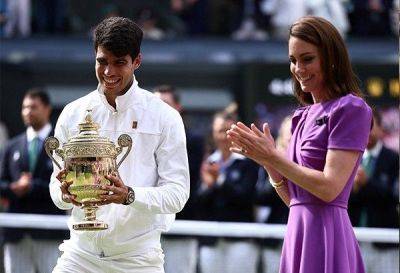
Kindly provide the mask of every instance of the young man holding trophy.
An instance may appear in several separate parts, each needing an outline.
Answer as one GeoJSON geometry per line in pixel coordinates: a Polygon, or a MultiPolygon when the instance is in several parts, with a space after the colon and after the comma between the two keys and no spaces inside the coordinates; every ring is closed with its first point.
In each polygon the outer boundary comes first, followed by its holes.
{"type": "Polygon", "coordinates": [[[50,192],[54,203],[61,209],[73,209],[68,224],[72,238],[63,242],[59,249],[63,252],[53,272],[112,272],[163,273],[163,255],[160,242],[160,233],[169,229],[177,212],[183,208],[189,196],[189,176],[184,127],[179,113],[151,93],[139,87],[133,72],[140,66],[141,60],[140,46],[143,33],[135,23],[126,18],[113,17],[104,20],[96,28],[94,34],[94,45],[96,56],[96,75],[99,83],[96,90],[66,106],[59,117],[55,131],[55,138],[49,139],[46,144],[46,150],[55,161],[54,170],[50,184],[50,192]],[[64,166],[59,165],[60,160],[64,160],[64,166]],[[114,142],[118,142],[119,147],[114,147],[114,142]],[[122,153],[124,147],[129,149],[122,153]],[[62,149],[58,148],[60,141],[62,149]]]}

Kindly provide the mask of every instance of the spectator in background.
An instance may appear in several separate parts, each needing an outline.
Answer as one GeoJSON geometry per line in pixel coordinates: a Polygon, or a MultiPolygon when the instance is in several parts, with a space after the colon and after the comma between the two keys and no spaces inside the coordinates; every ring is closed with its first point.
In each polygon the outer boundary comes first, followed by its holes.
{"type": "Polygon", "coordinates": [[[8,139],[8,131],[4,123],[0,121],[0,152],[2,151],[8,139]]]}
{"type": "MultiPolygon", "coordinates": [[[[32,89],[25,94],[22,104],[22,117],[27,128],[25,132],[10,140],[1,156],[0,163],[0,197],[7,198],[9,202],[7,212],[14,213],[49,214],[65,214],[52,203],[49,193],[49,183],[52,170],[52,162],[45,152],[43,144],[46,137],[53,134],[53,129],[49,122],[51,107],[48,95],[42,89],[32,89]]],[[[5,244],[4,251],[5,273],[46,273],[51,272],[57,261],[59,254],[58,245],[68,236],[65,231],[14,228],[4,228],[4,235],[5,244]]]]}
{"type": "MultiPolygon", "coordinates": [[[[201,185],[198,193],[199,197],[199,212],[202,213],[201,220],[228,222],[254,222],[254,210],[253,203],[259,165],[241,155],[235,154],[229,151],[230,143],[226,135],[226,131],[236,122],[236,118],[229,114],[221,112],[215,115],[212,126],[213,138],[215,142],[216,149],[208,158],[203,161],[201,169],[201,185]]],[[[256,271],[258,256],[258,248],[252,239],[242,238],[213,238],[206,237],[201,239],[200,256],[200,268],[202,273],[214,273],[218,272],[241,273],[255,273],[256,271]]]]}
{"type": "MultiPolygon", "coordinates": [[[[269,179],[266,170],[262,167],[260,167],[256,188],[255,203],[258,205],[257,210],[259,217],[258,222],[263,222],[269,224],[286,224],[288,217],[288,209],[279,197],[272,185],[268,181],[269,179]]],[[[279,272],[280,256],[281,258],[282,240],[280,239],[265,239],[260,240],[262,265],[263,269],[263,273],[275,273],[279,272]]],[[[291,115],[284,118],[281,124],[276,141],[277,150],[284,154],[286,154],[291,135],[291,115]]]]}
{"type": "Polygon", "coordinates": [[[398,106],[396,107],[392,107],[388,108],[381,112],[380,113],[382,117],[382,122],[381,126],[384,133],[383,137],[381,139],[386,147],[393,150],[397,152],[399,152],[399,143],[400,127],[399,120],[400,110],[398,106]]]}
{"type": "Polygon", "coordinates": [[[338,30],[342,37],[345,37],[349,29],[349,24],[346,11],[344,5],[344,0],[328,0],[330,1],[322,0],[263,0],[261,3],[261,10],[267,15],[271,16],[272,30],[275,38],[282,39],[287,39],[289,33],[288,32],[290,25],[299,18],[306,15],[312,15],[321,17],[331,22],[338,30]]]}
{"type": "Polygon", "coordinates": [[[6,38],[11,38],[15,36],[17,37],[21,37],[25,38],[30,36],[31,32],[31,0],[6,0],[6,11],[7,9],[6,16],[7,18],[4,30],[6,38]]]}
{"type": "Polygon", "coordinates": [[[286,40],[288,36],[291,24],[299,18],[303,16],[307,13],[305,0],[262,0],[260,3],[260,9],[265,15],[270,17],[271,31],[274,38],[279,39],[286,40]]]}
{"type": "MultiPolygon", "coordinates": [[[[198,240],[191,236],[182,236],[164,235],[162,241],[165,258],[164,256],[165,262],[164,268],[166,273],[195,273],[197,268],[198,246],[198,240]]],[[[181,212],[177,213],[176,218],[182,220],[197,220],[196,194],[199,188],[199,180],[200,168],[203,157],[203,138],[193,133],[186,128],[187,149],[188,155],[190,175],[190,196],[185,206],[181,212]]],[[[180,102],[180,97],[175,88],[169,85],[162,85],[154,88],[154,94],[159,97],[165,102],[182,114],[183,112],[183,108],[180,102]]]]}
{"type": "Polygon", "coordinates": [[[346,38],[347,33],[349,30],[349,21],[347,13],[344,4],[345,0],[328,0],[330,1],[322,0],[306,0],[307,8],[307,15],[312,15],[321,17],[331,22],[337,29],[343,38],[346,38]]]}
{"type": "Polygon", "coordinates": [[[7,0],[0,0],[0,38],[1,38],[5,37],[4,30],[5,25],[7,21],[7,0]]]}
{"type": "Polygon", "coordinates": [[[236,40],[265,40],[269,37],[266,31],[259,27],[265,25],[264,21],[262,20],[263,16],[259,9],[260,5],[259,4],[260,0],[244,0],[239,2],[241,2],[243,6],[243,12],[241,15],[241,23],[239,28],[235,30],[232,34],[232,38],[236,40]]]}
{"type": "Polygon", "coordinates": [[[352,6],[352,11],[350,15],[351,24],[352,30],[352,34],[359,36],[384,36],[391,35],[390,12],[393,6],[393,0],[351,0],[352,6]]]}
{"type": "Polygon", "coordinates": [[[140,11],[138,17],[137,15],[137,20],[140,27],[142,28],[144,37],[145,39],[156,40],[160,40],[164,38],[165,38],[165,34],[163,30],[159,28],[158,27],[158,23],[159,19],[154,10],[153,10],[149,8],[145,8],[140,11]]]}
{"type": "Polygon", "coordinates": [[[67,18],[66,12],[68,3],[67,0],[36,0],[32,3],[34,3],[36,32],[41,33],[62,33],[65,31],[65,27],[67,18]]]}
{"type": "MultiPolygon", "coordinates": [[[[383,132],[382,127],[382,119],[380,113],[373,110],[374,124],[369,137],[367,148],[363,155],[362,162],[357,172],[351,195],[348,209],[353,225],[362,227],[399,228],[398,216],[399,182],[399,154],[385,147],[382,141],[383,132]]],[[[379,243],[363,243],[362,247],[364,259],[366,266],[366,272],[384,272],[399,273],[399,244],[379,243]]]]}
{"type": "Polygon", "coordinates": [[[392,31],[395,36],[399,36],[399,18],[400,2],[396,0],[394,0],[392,8],[390,12],[391,26],[392,31]]]}
{"type": "Polygon", "coordinates": [[[199,35],[204,34],[208,31],[208,27],[207,23],[208,23],[207,17],[208,13],[207,9],[209,4],[207,0],[171,0],[171,9],[176,15],[180,17],[185,24],[186,28],[185,32],[189,35],[199,35]]]}

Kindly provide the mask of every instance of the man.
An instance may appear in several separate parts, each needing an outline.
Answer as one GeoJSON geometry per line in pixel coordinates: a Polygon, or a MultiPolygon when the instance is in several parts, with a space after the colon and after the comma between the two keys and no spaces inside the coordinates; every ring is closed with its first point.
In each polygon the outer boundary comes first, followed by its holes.
{"type": "MultiPolygon", "coordinates": [[[[118,175],[106,176],[114,185],[105,187],[111,194],[101,196],[100,208],[97,214],[97,218],[109,224],[108,230],[100,231],[77,231],[70,229],[71,238],[59,247],[64,252],[53,272],[114,272],[157,273],[164,272],[160,236],[161,232],[168,230],[174,220],[175,214],[183,208],[189,196],[189,176],[184,126],[179,113],[151,93],[139,87],[134,75],[141,63],[140,48],[143,32],[136,24],[127,18],[112,17],[104,20],[94,29],[94,47],[96,55],[96,74],[98,81],[98,89],[67,105],[62,112],[57,123],[55,135],[63,144],[72,135],[77,134],[77,125],[83,120],[87,109],[92,109],[93,120],[100,124],[100,134],[109,138],[115,142],[121,133],[129,134],[133,140],[133,150],[120,166],[118,175]]],[[[55,167],[50,184],[50,190],[53,201],[61,209],[72,209],[71,222],[82,220],[82,212],[73,196],[68,191],[68,183],[63,179],[65,171],[61,172],[55,167]]]]}
{"type": "MultiPolygon", "coordinates": [[[[43,143],[46,137],[53,133],[49,120],[51,109],[49,98],[46,93],[39,89],[32,89],[25,94],[22,104],[22,117],[27,128],[25,132],[10,140],[6,146],[0,160],[0,197],[8,199],[9,203],[7,212],[14,213],[55,214],[63,214],[63,212],[55,207],[50,198],[48,185],[52,171],[52,164],[50,159],[46,154],[43,147],[43,143]]],[[[5,228],[4,233],[5,246],[4,251],[5,273],[23,273],[36,272],[45,273],[50,272],[55,265],[59,255],[58,246],[67,235],[65,231],[55,231],[36,229],[19,229],[5,228]]]]}
{"type": "MultiPolygon", "coordinates": [[[[198,242],[196,238],[189,236],[181,236],[163,235],[163,247],[165,254],[165,269],[166,273],[196,273],[198,251],[198,242]]],[[[183,210],[177,214],[177,219],[186,220],[196,220],[197,211],[196,202],[196,193],[198,189],[199,183],[200,168],[203,156],[203,139],[200,135],[193,134],[190,130],[186,130],[187,142],[187,146],[190,174],[190,197],[183,210]]],[[[180,102],[180,96],[175,90],[175,88],[169,85],[162,85],[154,88],[154,94],[182,114],[183,108],[180,102]]]]}
{"type": "MultiPolygon", "coordinates": [[[[363,155],[362,162],[357,172],[354,183],[349,205],[349,214],[353,224],[357,226],[388,228],[399,228],[397,206],[399,198],[399,155],[395,152],[385,147],[381,140],[383,136],[382,119],[378,111],[373,111],[374,124],[370,134],[366,150],[363,155]]],[[[398,262],[399,260],[398,244],[379,243],[367,244],[362,245],[363,254],[367,272],[399,272],[398,262]]]]}

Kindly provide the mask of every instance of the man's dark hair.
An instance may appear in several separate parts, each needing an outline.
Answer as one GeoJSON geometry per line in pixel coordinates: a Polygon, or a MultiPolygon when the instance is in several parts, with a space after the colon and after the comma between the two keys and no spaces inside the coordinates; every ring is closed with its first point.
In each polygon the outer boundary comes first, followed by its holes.
{"type": "Polygon", "coordinates": [[[30,89],[25,93],[24,98],[28,97],[34,99],[39,99],[45,106],[49,106],[51,102],[50,103],[50,99],[47,93],[43,89],[39,87],[35,87],[30,89]]]}
{"type": "Polygon", "coordinates": [[[105,19],[100,23],[99,23],[95,29],[93,38],[94,42],[94,48],[96,52],[99,46],[103,47],[107,50],[112,52],[115,56],[120,57],[124,56],[129,54],[133,60],[137,57],[140,52],[140,48],[143,35],[143,32],[138,25],[131,20],[127,18],[119,17],[112,17],[105,19]]]}
{"type": "Polygon", "coordinates": [[[159,92],[157,93],[163,94],[167,93],[171,94],[173,99],[176,102],[174,103],[180,104],[180,96],[176,91],[175,87],[174,87],[170,85],[161,85],[154,88],[154,92],[159,92]]]}

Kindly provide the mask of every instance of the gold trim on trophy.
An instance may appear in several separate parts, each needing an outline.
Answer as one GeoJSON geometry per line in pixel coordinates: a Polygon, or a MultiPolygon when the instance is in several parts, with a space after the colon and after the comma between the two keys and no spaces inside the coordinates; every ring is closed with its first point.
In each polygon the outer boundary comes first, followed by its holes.
{"type": "Polygon", "coordinates": [[[84,122],[78,124],[79,129],[79,133],[69,138],[68,141],[59,148],[60,144],[59,140],[54,137],[48,137],[45,141],[45,150],[48,155],[60,170],[62,169],[61,165],[54,157],[54,153],[58,155],[64,163],[64,168],[68,171],[64,181],[70,182],[69,191],[71,194],[76,195],[76,201],[83,204],[81,208],[84,210],[85,216],[84,221],[73,224],[73,230],[102,230],[108,228],[108,224],[100,220],[96,219],[96,212],[99,206],[95,203],[102,201],[97,197],[108,192],[101,189],[101,186],[110,184],[110,181],[105,178],[105,175],[114,174],[118,172],[118,168],[128,155],[132,147],[132,140],[130,136],[126,134],[120,135],[117,141],[118,147],[106,137],[100,136],[98,132],[100,128],[99,124],[95,123],[92,118],[92,109],[87,110],[84,122]],[[122,153],[123,148],[127,148],[125,153],[117,164],[116,160],[118,155],[122,153]]]}

